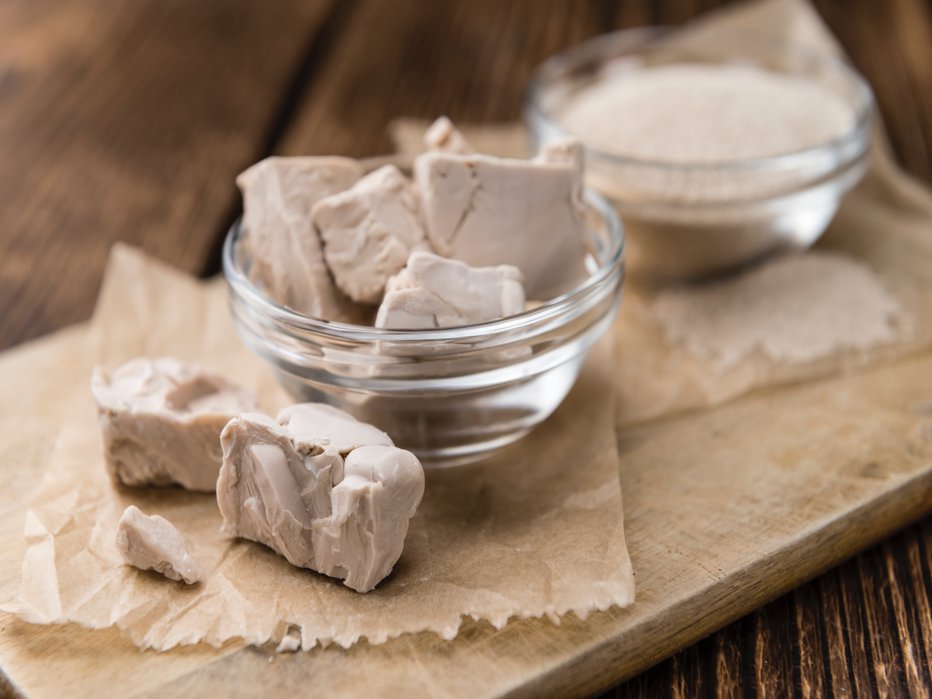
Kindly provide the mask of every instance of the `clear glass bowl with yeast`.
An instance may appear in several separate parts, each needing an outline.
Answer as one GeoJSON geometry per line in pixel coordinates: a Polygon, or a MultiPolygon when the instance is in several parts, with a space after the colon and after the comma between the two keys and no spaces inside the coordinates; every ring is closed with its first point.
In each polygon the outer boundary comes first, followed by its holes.
{"type": "Polygon", "coordinates": [[[389,432],[397,445],[414,451],[426,466],[447,466],[476,460],[520,438],[546,418],[558,407],[573,385],[589,349],[611,325],[620,303],[623,274],[624,236],[612,207],[599,195],[587,191],[587,276],[574,290],[520,314],[492,322],[462,327],[425,330],[389,330],[310,318],[278,304],[263,295],[248,279],[249,263],[237,242],[241,233],[238,221],[232,228],[224,244],[223,260],[233,322],[242,340],[271,367],[282,386],[298,401],[327,402],[389,432]]]}
{"type": "MultiPolygon", "coordinates": [[[[573,134],[586,145],[587,184],[611,200],[623,221],[628,242],[628,265],[632,273],[655,278],[697,278],[736,267],[781,249],[808,247],[818,239],[835,215],[843,194],[859,181],[867,166],[875,101],[865,80],[845,63],[769,36],[748,31],[728,32],[718,27],[712,39],[701,26],[683,31],[655,27],[623,31],[594,38],[546,61],[536,72],[526,92],[524,116],[535,143],[573,134]],[[635,75],[643,82],[649,78],[648,69],[688,64],[759,68],[782,76],[805,77],[851,108],[851,127],[839,136],[804,149],[788,151],[769,157],[723,159],[719,162],[636,158],[604,144],[597,146],[567,125],[569,107],[584,91],[605,81],[623,81],[635,75]]],[[[626,114],[606,113],[607,124],[620,124],[626,114]]]]}

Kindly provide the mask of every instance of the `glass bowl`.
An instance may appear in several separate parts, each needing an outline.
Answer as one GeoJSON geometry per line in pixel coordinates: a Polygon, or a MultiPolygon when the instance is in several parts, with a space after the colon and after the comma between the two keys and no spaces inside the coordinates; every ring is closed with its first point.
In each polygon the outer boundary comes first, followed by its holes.
{"type": "Polygon", "coordinates": [[[743,31],[712,43],[700,34],[683,33],[662,28],[645,28],[598,36],[548,60],[536,72],[526,93],[524,115],[535,145],[572,134],[586,145],[587,184],[607,197],[614,204],[624,224],[629,245],[628,264],[632,273],[649,277],[690,279],[709,275],[753,261],[779,249],[806,248],[816,241],[835,215],[842,195],[857,183],[866,169],[874,110],[873,94],[864,79],[842,62],[769,37],[743,31]],[[716,163],[649,161],[599,149],[561,125],[560,115],[578,91],[603,79],[623,79],[625,73],[651,67],[687,63],[753,65],[777,73],[800,75],[819,81],[850,105],[854,116],[852,128],[840,137],[811,148],[772,157],[716,163]]]}
{"type": "Polygon", "coordinates": [[[233,323],[243,342],[269,364],[281,384],[297,401],[327,402],[389,433],[398,446],[414,451],[426,466],[447,466],[477,460],[521,437],[555,411],[573,385],[589,349],[611,324],[619,307],[623,276],[624,235],[612,207],[595,192],[586,191],[588,275],[574,290],[522,313],[496,321],[463,327],[423,330],[392,330],[313,319],[271,301],[247,278],[250,262],[242,253],[239,221],[231,229],[224,244],[223,262],[233,323]]]}

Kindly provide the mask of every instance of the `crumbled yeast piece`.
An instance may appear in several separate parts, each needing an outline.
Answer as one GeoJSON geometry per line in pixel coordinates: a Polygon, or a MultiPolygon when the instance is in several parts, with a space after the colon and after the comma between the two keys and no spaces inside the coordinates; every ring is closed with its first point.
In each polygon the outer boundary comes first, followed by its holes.
{"type": "MultiPolygon", "coordinates": [[[[583,145],[577,140],[572,138],[563,138],[543,143],[533,161],[543,163],[560,163],[573,165],[582,177],[584,169],[585,154],[583,145]]],[[[578,191],[581,196],[582,187],[578,191]]]]}
{"type": "Polygon", "coordinates": [[[359,310],[336,288],[324,262],[320,241],[311,221],[311,210],[316,203],[326,197],[349,189],[363,176],[361,164],[351,159],[339,157],[270,157],[255,164],[238,176],[237,183],[243,195],[243,235],[239,242],[250,263],[248,274],[252,282],[274,301],[308,316],[330,320],[352,321],[359,316],[359,310]]]}
{"type": "Polygon", "coordinates": [[[572,288],[584,278],[585,238],[585,212],[582,206],[582,172],[576,161],[552,153],[533,160],[504,159],[481,155],[460,155],[444,152],[430,152],[416,157],[414,166],[415,180],[422,198],[422,210],[429,241],[437,253],[477,266],[512,264],[522,271],[528,296],[542,299],[551,298],[572,288]]]}
{"type": "Polygon", "coordinates": [[[110,371],[98,367],[94,369],[91,386],[103,435],[105,460],[114,481],[130,486],[160,486],[176,484],[195,491],[214,491],[221,462],[220,434],[227,421],[241,412],[255,410],[255,400],[251,394],[218,376],[171,358],[152,359],[136,358],[110,371]]]}
{"type": "Polygon", "coordinates": [[[301,650],[302,646],[302,641],[300,631],[296,629],[290,629],[282,638],[275,650],[278,653],[292,653],[301,650]]]}
{"type": "Polygon", "coordinates": [[[277,420],[292,436],[299,448],[312,448],[316,447],[343,455],[358,447],[374,445],[393,446],[392,440],[386,433],[371,425],[360,421],[344,411],[326,404],[303,403],[287,407],[278,413],[277,420]]]}
{"type": "Polygon", "coordinates": [[[365,176],[347,191],[326,197],[317,203],[312,210],[312,220],[322,238],[324,258],[338,287],[353,300],[362,303],[377,304],[383,294],[386,281],[404,266],[412,250],[427,246],[425,233],[419,217],[417,201],[410,183],[395,166],[387,165],[365,176]]]}
{"type": "Polygon", "coordinates": [[[424,144],[430,150],[465,155],[471,154],[476,151],[463,135],[453,124],[449,118],[442,116],[434,121],[424,134],[424,144]]]}
{"type": "Polygon", "coordinates": [[[525,299],[521,272],[515,267],[508,265],[478,268],[424,251],[416,251],[411,255],[405,268],[388,282],[384,298],[376,317],[376,327],[396,329],[420,329],[461,326],[485,322],[523,312],[525,299]]]}
{"type": "Polygon", "coordinates": [[[276,420],[260,414],[245,414],[231,421],[222,432],[223,462],[216,493],[226,533],[265,544],[285,557],[289,562],[342,580],[346,586],[363,593],[372,589],[390,573],[401,554],[408,525],[424,493],[424,472],[416,456],[394,446],[388,435],[328,405],[302,404],[285,409],[276,420]]]}
{"type": "Polygon", "coordinates": [[[201,580],[202,574],[199,564],[189,553],[185,539],[175,526],[163,517],[156,515],[148,516],[135,506],[129,506],[124,512],[117,526],[116,539],[116,546],[126,563],[142,570],[153,570],[172,580],[193,584],[201,580]]]}

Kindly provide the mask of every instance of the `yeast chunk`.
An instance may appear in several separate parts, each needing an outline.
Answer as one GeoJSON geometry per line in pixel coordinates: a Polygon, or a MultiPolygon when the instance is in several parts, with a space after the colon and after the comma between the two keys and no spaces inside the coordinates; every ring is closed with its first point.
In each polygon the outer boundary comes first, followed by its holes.
{"type": "Polygon", "coordinates": [[[414,169],[416,183],[421,194],[423,216],[429,240],[435,252],[479,267],[508,264],[521,269],[528,297],[539,299],[552,298],[575,287],[585,277],[585,213],[582,203],[582,173],[579,164],[566,155],[554,153],[532,160],[503,159],[482,155],[460,155],[444,152],[430,152],[416,157],[414,169]]]}
{"type": "Polygon", "coordinates": [[[321,243],[311,221],[312,207],[323,198],[350,189],[363,175],[363,169],[355,160],[339,157],[271,157],[258,162],[239,175],[236,180],[243,197],[243,233],[239,240],[241,251],[249,261],[247,273],[251,281],[270,299],[305,315],[321,319],[351,322],[361,317],[361,311],[336,288],[324,261],[321,243]]]}
{"type": "Polygon", "coordinates": [[[223,431],[223,463],[216,493],[226,533],[265,544],[292,563],[342,580],[345,585],[359,592],[368,592],[390,573],[402,552],[409,521],[414,514],[424,492],[424,472],[418,459],[411,453],[395,447],[386,434],[332,407],[316,404],[300,404],[284,410],[276,420],[260,414],[245,414],[231,421],[223,431]]]}
{"type": "Polygon", "coordinates": [[[417,201],[410,183],[395,166],[385,166],[365,176],[347,191],[324,198],[313,207],[312,218],[323,242],[324,259],[338,287],[350,298],[359,303],[377,304],[382,296],[387,280],[402,268],[413,250],[427,247],[425,232],[420,220],[417,201]]]}
{"type": "Polygon", "coordinates": [[[134,505],[125,510],[117,526],[116,539],[116,546],[122,557],[124,562],[142,570],[152,570],[161,574],[170,579],[191,584],[198,582],[202,577],[202,571],[196,560],[189,554],[187,544],[183,536],[171,522],[158,515],[147,515],[134,505]]]}
{"type": "Polygon", "coordinates": [[[194,365],[170,358],[136,358],[110,371],[101,367],[95,368],[90,385],[98,408],[98,419],[103,435],[105,462],[114,481],[129,486],[165,486],[175,484],[194,491],[214,491],[221,463],[220,433],[227,422],[240,412],[256,410],[253,395],[223,378],[194,365]]]}
{"type": "Polygon", "coordinates": [[[521,272],[515,267],[508,265],[481,268],[426,252],[419,251],[412,254],[405,269],[389,281],[384,298],[376,318],[376,327],[399,329],[421,329],[460,326],[492,321],[523,311],[525,300],[521,272]]]}

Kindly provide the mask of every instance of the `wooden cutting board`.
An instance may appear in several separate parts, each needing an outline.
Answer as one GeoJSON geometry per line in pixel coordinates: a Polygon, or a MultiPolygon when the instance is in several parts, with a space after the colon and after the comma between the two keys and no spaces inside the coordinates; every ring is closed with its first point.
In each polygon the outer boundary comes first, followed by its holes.
{"type": "MultiPolygon", "coordinates": [[[[347,651],[331,648],[289,655],[231,644],[221,649],[194,647],[161,654],[140,651],[114,631],[88,631],[74,626],[37,627],[0,614],[0,664],[10,683],[28,697],[167,696],[266,696],[288,691],[324,696],[480,696],[590,693],[635,673],[823,571],[932,509],[932,353],[869,372],[754,394],[723,407],[629,429],[618,435],[627,536],[638,585],[638,601],[632,608],[595,614],[586,619],[564,618],[559,626],[545,620],[515,621],[500,632],[483,623],[467,624],[454,643],[426,634],[402,637],[380,646],[359,645],[347,651]]],[[[0,445],[0,599],[7,600],[15,587],[22,550],[23,501],[42,471],[42,441],[54,433],[57,425],[29,419],[29,406],[54,401],[56,387],[42,384],[64,353],[77,356],[86,330],[79,326],[0,357],[0,400],[19,429],[13,443],[0,445]],[[22,386],[41,387],[24,396],[22,386]]]]}

